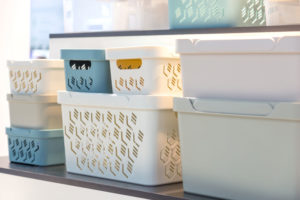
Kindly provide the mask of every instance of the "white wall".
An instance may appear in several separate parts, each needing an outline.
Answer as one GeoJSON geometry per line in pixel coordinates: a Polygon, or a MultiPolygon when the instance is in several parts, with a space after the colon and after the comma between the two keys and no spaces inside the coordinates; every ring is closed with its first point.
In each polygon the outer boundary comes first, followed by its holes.
{"type": "Polygon", "coordinates": [[[0,156],[7,155],[7,138],[5,132],[5,127],[9,126],[9,122],[8,105],[6,101],[6,95],[9,91],[8,71],[6,67],[6,59],[20,59],[29,58],[30,46],[30,0],[0,0],[0,66],[0,156]]]}

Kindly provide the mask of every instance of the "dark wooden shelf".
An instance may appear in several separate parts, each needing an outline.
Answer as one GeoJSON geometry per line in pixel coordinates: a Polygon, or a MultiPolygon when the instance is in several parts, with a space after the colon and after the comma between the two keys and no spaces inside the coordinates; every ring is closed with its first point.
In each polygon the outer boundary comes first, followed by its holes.
{"type": "Polygon", "coordinates": [[[242,33],[265,32],[281,32],[300,31],[300,25],[285,25],[283,26],[270,26],[248,27],[242,27],[222,28],[218,28],[196,29],[185,29],[163,30],[141,30],[119,31],[114,31],[92,32],[88,32],[68,33],[64,33],[50,34],[50,38],[67,38],[90,37],[111,37],[118,36],[116,37],[127,36],[141,36],[164,35],[173,35],[196,34],[211,34],[234,33],[242,33]]]}
{"type": "Polygon", "coordinates": [[[53,166],[47,167],[40,167],[25,165],[20,164],[10,163],[8,157],[0,157],[0,173],[14,175],[29,178],[46,181],[63,184],[91,189],[125,195],[149,199],[159,199],[163,200],[167,199],[174,200],[181,200],[185,199],[198,200],[216,200],[213,198],[189,194],[183,192],[182,184],[180,183],[166,185],[151,187],[144,186],[121,182],[98,178],[67,173],[64,165],[53,166]]]}

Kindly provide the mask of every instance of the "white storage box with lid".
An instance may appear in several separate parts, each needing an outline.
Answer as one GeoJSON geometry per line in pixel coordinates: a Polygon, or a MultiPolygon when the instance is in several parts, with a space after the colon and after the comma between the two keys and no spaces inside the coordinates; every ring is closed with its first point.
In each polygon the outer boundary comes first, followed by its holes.
{"type": "Polygon", "coordinates": [[[6,62],[9,69],[10,85],[11,93],[14,94],[56,94],[57,90],[61,90],[65,89],[64,64],[63,60],[55,60],[38,59],[34,60],[14,61],[13,60],[6,62]]]}
{"type": "Polygon", "coordinates": [[[174,101],[174,111],[178,111],[179,127],[179,131],[181,147],[184,191],[188,192],[234,200],[251,200],[255,199],[266,200],[293,200],[300,199],[299,183],[300,183],[300,103],[279,103],[257,102],[213,100],[190,98],[176,98],[174,101]]]}
{"type": "Polygon", "coordinates": [[[188,97],[213,98],[242,99],[255,100],[295,101],[300,99],[300,36],[272,37],[263,35],[250,38],[248,37],[237,39],[201,40],[177,40],[177,50],[181,55],[183,90],[183,96],[188,97]]]}
{"type": "Polygon", "coordinates": [[[10,118],[11,126],[13,127],[35,129],[61,129],[62,127],[61,107],[57,103],[57,95],[20,95],[8,94],[7,99],[9,102],[10,118]]]}
{"type": "Polygon", "coordinates": [[[178,56],[167,48],[165,47],[130,47],[126,48],[106,49],[106,59],[110,61],[111,75],[112,81],[113,93],[120,94],[138,94],[165,95],[182,96],[181,70],[180,61],[178,56]]]}
{"type": "Polygon", "coordinates": [[[180,150],[177,126],[177,119],[175,113],[172,109],[172,97],[162,97],[154,96],[134,95],[124,96],[126,95],[97,94],[66,92],[59,92],[58,97],[58,102],[62,104],[63,121],[66,161],[66,167],[68,172],[93,176],[146,185],[157,185],[181,181],[181,171],[180,150]]]}

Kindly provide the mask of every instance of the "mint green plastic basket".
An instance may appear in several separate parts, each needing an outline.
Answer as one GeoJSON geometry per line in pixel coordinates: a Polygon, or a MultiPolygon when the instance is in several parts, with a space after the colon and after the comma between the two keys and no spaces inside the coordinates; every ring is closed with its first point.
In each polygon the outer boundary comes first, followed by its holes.
{"type": "Polygon", "coordinates": [[[8,136],[9,156],[11,162],[27,164],[41,166],[47,166],[51,165],[64,164],[65,160],[64,150],[63,129],[51,130],[39,130],[16,128],[6,128],[6,132],[8,136]]]}
{"type": "Polygon", "coordinates": [[[265,15],[265,10],[263,0],[169,0],[169,20],[171,29],[198,28],[230,27],[243,26],[262,26],[266,24],[265,15]]]}

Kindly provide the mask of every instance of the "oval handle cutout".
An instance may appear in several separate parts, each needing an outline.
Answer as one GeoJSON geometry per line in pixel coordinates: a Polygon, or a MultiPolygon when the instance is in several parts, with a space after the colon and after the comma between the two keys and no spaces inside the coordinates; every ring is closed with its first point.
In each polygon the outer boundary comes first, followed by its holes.
{"type": "Polygon", "coordinates": [[[80,60],[82,61],[71,60],[69,63],[70,68],[74,70],[89,70],[91,67],[91,61],[85,60],[87,61],[82,60],[84,61],[80,60]]]}
{"type": "Polygon", "coordinates": [[[142,59],[124,59],[120,60],[117,60],[116,62],[119,69],[123,70],[138,69],[142,66],[142,59]]]}

